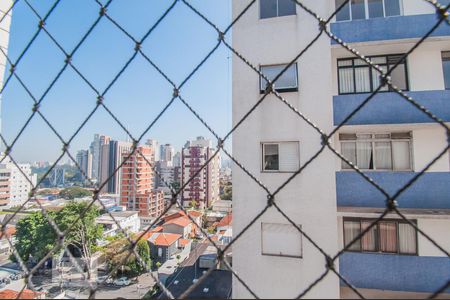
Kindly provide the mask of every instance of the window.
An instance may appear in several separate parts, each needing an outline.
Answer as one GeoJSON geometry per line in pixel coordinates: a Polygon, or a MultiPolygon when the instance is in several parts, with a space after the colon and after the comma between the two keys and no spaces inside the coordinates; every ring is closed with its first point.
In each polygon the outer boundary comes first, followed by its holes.
{"type": "MultiPolygon", "coordinates": [[[[302,257],[302,235],[297,228],[290,224],[265,223],[261,223],[261,245],[262,255],[277,256],[300,258],[302,257]]],[[[297,226],[301,229],[300,225],[297,226]]]]}
{"type": "MultiPolygon", "coordinates": [[[[381,85],[380,76],[381,74],[376,70],[372,68],[363,60],[356,58],[351,58],[349,59],[338,59],[338,82],[339,94],[369,93],[377,89],[381,85]]],[[[384,72],[388,72],[392,68],[399,62],[401,63],[394,69],[390,75],[392,83],[393,84],[402,90],[408,90],[408,80],[406,62],[405,60],[401,61],[403,54],[395,54],[397,55],[374,56],[368,57],[371,61],[379,66],[384,72]]],[[[383,86],[379,91],[388,91],[392,89],[388,86],[383,86]]]]}
{"type": "Polygon", "coordinates": [[[292,15],[296,15],[296,5],[294,1],[290,0],[260,0],[260,19],[268,18],[284,16],[292,15]]]}
{"type": "MultiPolygon", "coordinates": [[[[396,132],[398,133],[376,134],[340,134],[339,137],[341,145],[341,154],[360,169],[365,170],[383,170],[406,171],[412,170],[411,144],[412,140],[410,132],[396,132]]],[[[350,165],[343,161],[341,164],[342,169],[351,169],[350,165]]]]}
{"type": "Polygon", "coordinates": [[[442,52],[442,60],[444,77],[445,89],[450,89],[450,51],[445,51],[447,52],[442,52]]]}
{"type": "MultiPolygon", "coordinates": [[[[401,4],[401,0],[351,0],[340,10],[336,16],[336,21],[344,21],[364,19],[384,17],[394,16],[398,16],[402,14],[401,4]]],[[[337,9],[347,0],[335,0],[336,8],[337,9]]]]}
{"type": "MultiPolygon", "coordinates": [[[[290,92],[298,90],[297,67],[296,63],[294,63],[278,78],[274,84],[275,90],[278,92],[290,92]]],[[[282,65],[261,66],[260,71],[272,82],[284,69],[287,65],[286,64],[282,65]]],[[[260,77],[260,92],[264,93],[268,82],[264,78],[260,77]]]]}
{"type": "MultiPolygon", "coordinates": [[[[374,226],[358,240],[349,247],[348,251],[367,252],[395,253],[400,254],[417,255],[417,234],[415,228],[403,221],[399,220],[384,220],[379,222],[374,226]]],[[[368,228],[375,220],[361,219],[344,219],[344,244],[349,245],[360,233],[368,228]]]]}
{"type": "Polygon", "coordinates": [[[300,165],[299,158],[299,142],[280,142],[278,143],[262,143],[262,171],[287,172],[294,172],[298,170],[300,165]]]}

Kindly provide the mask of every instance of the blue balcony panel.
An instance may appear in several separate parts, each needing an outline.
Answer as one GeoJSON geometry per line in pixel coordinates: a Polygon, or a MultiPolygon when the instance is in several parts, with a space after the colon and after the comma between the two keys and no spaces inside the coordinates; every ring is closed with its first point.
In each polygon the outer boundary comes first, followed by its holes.
{"type": "MultiPolygon", "coordinates": [[[[399,196],[398,201],[399,208],[450,209],[450,172],[426,172],[411,186],[399,196]]],[[[351,171],[341,171],[336,173],[336,188],[337,202],[338,206],[351,207],[371,207],[378,208],[385,207],[385,196],[378,190],[369,183],[358,173],[351,171]]],[[[364,172],[380,186],[391,195],[399,190],[417,174],[413,172],[364,172]]]]}
{"type": "MultiPolygon", "coordinates": [[[[345,124],[350,125],[388,124],[422,123],[433,123],[434,120],[395,92],[383,92],[376,95],[356,114],[345,124]]],[[[407,92],[415,101],[430,111],[435,115],[445,121],[450,121],[450,90],[438,90],[436,91],[425,91],[407,92]]],[[[365,101],[370,94],[350,94],[346,95],[333,96],[333,103],[334,125],[338,125],[353,111],[363,102],[365,101]]]]}
{"type": "Polygon", "coordinates": [[[357,288],[362,288],[377,289],[399,291],[422,292],[434,292],[438,290],[450,279],[450,259],[446,257],[428,257],[382,254],[356,253],[347,252],[340,257],[339,264],[339,273],[357,288]]]}
{"type": "MultiPolygon", "coordinates": [[[[421,15],[395,16],[396,17],[378,18],[341,22],[331,23],[331,30],[335,35],[347,43],[364,42],[389,40],[393,40],[415,38],[422,38],[438,21],[437,14],[423,14],[421,15]]],[[[450,36],[450,26],[443,21],[436,30],[430,35],[433,37],[446,36],[450,36]]],[[[333,39],[331,44],[337,44],[333,39]]]]}

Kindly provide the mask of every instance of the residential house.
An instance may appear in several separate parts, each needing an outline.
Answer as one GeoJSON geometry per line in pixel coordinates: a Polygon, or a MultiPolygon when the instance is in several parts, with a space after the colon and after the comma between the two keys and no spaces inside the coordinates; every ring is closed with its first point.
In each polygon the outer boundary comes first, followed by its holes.
{"type": "Polygon", "coordinates": [[[158,261],[161,265],[162,264],[167,261],[170,257],[179,252],[179,241],[182,237],[182,235],[178,234],[161,232],[157,232],[152,234],[147,240],[150,245],[150,251],[151,257],[155,265],[158,261]]]}
{"type": "Polygon", "coordinates": [[[189,218],[185,217],[177,217],[179,218],[171,219],[162,225],[163,229],[163,232],[170,233],[178,234],[182,236],[184,239],[188,239],[192,235],[193,229],[193,224],[191,220],[189,218]]]}

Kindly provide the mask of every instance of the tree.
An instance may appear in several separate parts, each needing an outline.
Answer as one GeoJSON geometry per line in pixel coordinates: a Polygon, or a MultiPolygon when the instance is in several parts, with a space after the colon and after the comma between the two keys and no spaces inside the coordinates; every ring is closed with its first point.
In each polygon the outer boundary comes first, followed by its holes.
{"type": "Polygon", "coordinates": [[[70,229],[66,236],[64,241],[65,245],[73,247],[79,250],[86,266],[87,274],[87,278],[90,279],[91,275],[91,269],[92,255],[96,245],[97,240],[101,238],[103,233],[103,229],[102,226],[95,223],[95,219],[99,216],[99,211],[97,207],[93,205],[89,206],[89,202],[71,202],[64,207],[56,216],[56,222],[59,228],[63,231],[70,227],[70,229]],[[82,218],[78,218],[82,215],[82,218]]]}
{"type": "Polygon", "coordinates": [[[92,192],[83,188],[79,187],[68,187],[70,188],[66,188],[60,191],[59,195],[60,197],[65,199],[72,200],[76,198],[81,198],[89,196],[92,196],[92,192]]]}

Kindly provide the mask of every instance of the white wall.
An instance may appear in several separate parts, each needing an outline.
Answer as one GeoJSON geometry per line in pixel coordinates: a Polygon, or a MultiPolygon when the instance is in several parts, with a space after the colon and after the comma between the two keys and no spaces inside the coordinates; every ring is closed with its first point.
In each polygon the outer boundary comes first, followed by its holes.
{"type": "MultiPolygon", "coordinates": [[[[437,242],[438,245],[444,248],[448,252],[450,252],[450,219],[418,219],[418,227],[424,232],[437,242]]],[[[423,235],[419,234],[418,237],[418,250],[420,256],[447,256],[441,251],[427,239],[423,235]]]]}
{"type": "MultiPolygon", "coordinates": [[[[233,267],[239,275],[259,297],[286,298],[296,297],[325,271],[325,258],[304,238],[303,259],[265,256],[261,256],[261,222],[286,224],[287,220],[271,207],[233,246],[233,267]]],[[[233,133],[233,155],[272,191],[288,179],[291,173],[261,173],[261,141],[300,141],[300,160],[303,164],[320,149],[320,135],[271,94],[250,117],[233,133]]],[[[276,203],[307,233],[328,253],[333,254],[337,252],[335,181],[334,169],[327,167],[334,163],[332,154],[326,151],[276,196],[276,203]]],[[[298,7],[296,16],[290,16],[259,20],[259,0],[233,27],[233,46],[256,67],[260,65],[287,63],[297,55],[314,37],[318,31],[317,21],[298,7]]],[[[299,93],[282,93],[283,97],[326,131],[330,131],[332,126],[331,87],[331,63],[329,39],[322,37],[298,62],[299,93]]],[[[233,166],[233,231],[235,237],[267,204],[267,194],[238,167],[233,166]]],[[[241,118],[260,98],[258,75],[238,58],[233,55],[233,124],[237,123],[241,118]]],[[[329,275],[305,296],[335,298],[339,297],[339,283],[337,277],[329,275]]],[[[321,15],[331,14],[331,1],[303,1],[321,15]]],[[[251,297],[235,277],[233,283],[233,298],[251,297]]],[[[233,15],[240,13],[248,1],[234,0],[233,5],[233,15]]]]}
{"type": "MultiPolygon", "coordinates": [[[[442,151],[448,146],[445,131],[437,125],[413,129],[413,146],[414,168],[415,171],[420,171],[437,156],[442,151]]],[[[432,165],[428,171],[441,172],[449,172],[449,156],[448,151],[441,158],[432,165]]]]}
{"type": "Polygon", "coordinates": [[[435,11],[434,7],[425,1],[421,0],[403,0],[403,9],[404,15],[408,15],[427,14],[431,14],[435,12],[435,11]]]}

